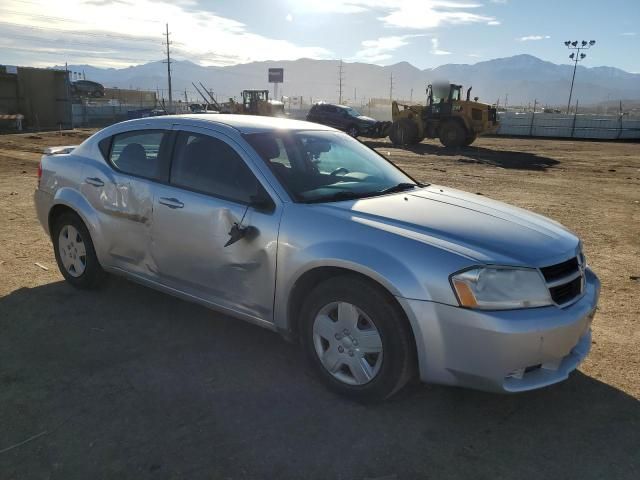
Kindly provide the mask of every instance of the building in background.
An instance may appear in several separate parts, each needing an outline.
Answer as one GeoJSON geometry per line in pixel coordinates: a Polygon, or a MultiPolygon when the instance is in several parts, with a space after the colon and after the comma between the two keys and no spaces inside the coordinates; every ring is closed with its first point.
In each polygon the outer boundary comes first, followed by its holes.
{"type": "Polygon", "coordinates": [[[72,106],[67,71],[0,65],[0,115],[7,119],[0,122],[0,128],[4,129],[10,126],[10,117],[19,115],[23,115],[22,126],[27,129],[39,130],[52,129],[66,129],[72,127],[72,106]]]}

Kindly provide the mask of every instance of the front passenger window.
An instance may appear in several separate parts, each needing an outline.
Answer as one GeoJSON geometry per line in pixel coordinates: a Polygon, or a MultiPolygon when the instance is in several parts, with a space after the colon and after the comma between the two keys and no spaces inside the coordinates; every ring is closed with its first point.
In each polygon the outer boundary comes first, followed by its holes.
{"type": "Polygon", "coordinates": [[[200,134],[187,132],[180,132],[177,140],[171,169],[170,182],[174,185],[188,189],[242,203],[249,203],[252,196],[257,195],[259,186],[258,181],[239,155],[232,147],[223,141],[212,137],[200,134]]]}

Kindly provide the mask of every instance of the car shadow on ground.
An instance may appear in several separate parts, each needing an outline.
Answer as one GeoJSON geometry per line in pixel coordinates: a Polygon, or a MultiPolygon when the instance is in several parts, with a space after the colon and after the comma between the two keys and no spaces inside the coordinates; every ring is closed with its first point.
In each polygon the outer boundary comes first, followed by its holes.
{"type": "MultiPolygon", "coordinates": [[[[432,155],[446,157],[458,157],[457,161],[461,163],[475,163],[508,169],[512,169],[536,171],[544,171],[559,164],[558,160],[534,153],[517,151],[491,149],[472,145],[468,147],[448,148],[438,144],[426,143],[420,143],[416,145],[401,147],[418,155],[432,155]]],[[[378,149],[383,153],[385,148],[397,148],[386,142],[367,140],[363,142],[370,147],[378,149]]]]}
{"type": "Polygon", "coordinates": [[[397,398],[382,404],[364,406],[344,399],[326,390],[307,369],[298,348],[271,332],[114,277],[101,291],[80,292],[62,282],[17,290],[0,300],[0,469],[4,478],[238,478],[399,478],[533,478],[636,478],[640,464],[640,404],[636,399],[604,383],[577,372],[566,382],[543,390],[510,396],[446,387],[413,385],[397,398]]]}

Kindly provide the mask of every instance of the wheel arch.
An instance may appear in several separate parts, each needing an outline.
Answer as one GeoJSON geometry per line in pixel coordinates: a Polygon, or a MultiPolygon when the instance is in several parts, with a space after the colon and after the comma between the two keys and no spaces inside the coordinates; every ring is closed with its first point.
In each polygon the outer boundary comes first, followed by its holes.
{"type": "Polygon", "coordinates": [[[355,276],[380,290],[386,297],[398,310],[409,324],[415,345],[415,337],[412,326],[407,313],[397,298],[398,290],[381,276],[371,272],[366,272],[346,266],[331,265],[313,266],[301,274],[295,281],[288,293],[286,309],[286,326],[283,334],[290,340],[296,340],[299,332],[299,316],[306,294],[316,286],[325,281],[340,276],[355,276]]]}
{"type": "Polygon", "coordinates": [[[69,188],[63,188],[57,191],[55,196],[47,218],[50,235],[53,237],[53,226],[56,218],[66,212],[70,212],[79,216],[86,226],[93,241],[94,247],[99,260],[103,258],[99,243],[95,240],[100,237],[101,228],[98,220],[98,216],[84,196],[76,190],[69,188]]]}

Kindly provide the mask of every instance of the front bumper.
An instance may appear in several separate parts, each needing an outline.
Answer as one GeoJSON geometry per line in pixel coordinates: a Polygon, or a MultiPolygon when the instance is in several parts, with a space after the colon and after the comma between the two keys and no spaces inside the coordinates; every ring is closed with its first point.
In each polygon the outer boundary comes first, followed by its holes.
{"type": "Polygon", "coordinates": [[[398,298],[410,318],[416,340],[421,380],[428,382],[462,386],[497,392],[519,392],[543,387],[566,379],[588,354],[591,343],[591,323],[597,304],[600,288],[598,277],[588,268],[585,274],[585,292],[579,300],[566,308],[548,307],[529,309],[498,311],[486,311],[472,310],[438,303],[398,298]]]}
{"type": "Polygon", "coordinates": [[[381,138],[386,137],[391,126],[393,122],[385,121],[379,121],[374,124],[363,126],[360,127],[361,135],[368,138],[381,138]]]}

